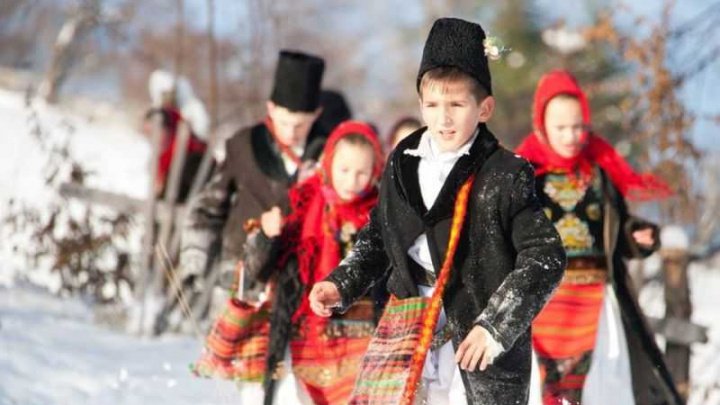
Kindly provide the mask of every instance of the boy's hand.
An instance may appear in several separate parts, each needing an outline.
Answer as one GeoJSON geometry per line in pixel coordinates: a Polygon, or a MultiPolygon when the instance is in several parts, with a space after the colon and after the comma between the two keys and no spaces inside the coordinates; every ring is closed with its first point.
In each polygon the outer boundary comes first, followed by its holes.
{"type": "Polygon", "coordinates": [[[484,371],[487,367],[495,359],[488,342],[489,333],[483,327],[476,325],[459,346],[456,354],[455,359],[461,369],[468,371],[473,371],[477,369],[479,364],[480,371],[484,371]]]}
{"type": "Polygon", "coordinates": [[[653,235],[653,229],[649,227],[632,232],[632,236],[636,243],[644,247],[651,247],[655,244],[655,239],[653,235]]]}
{"type": "Polygon", "coordinates": [[[336,285],[334,283],[326,281],[322,281],[315,284],[312,289],[309,296],[310,304],[311,308],[316,315],[323,317],[328,317],[332,315],[332,308],[339,306],[341,303],[341,297],[336,285]]]}
{"type": "Polygon", "coordinates": [[[283,220],[281,211],[279,207],[275,206],[262,214],[260,219],[262,231],[267,237],[272,238],[279,236],[282,230],[283,220]]]}

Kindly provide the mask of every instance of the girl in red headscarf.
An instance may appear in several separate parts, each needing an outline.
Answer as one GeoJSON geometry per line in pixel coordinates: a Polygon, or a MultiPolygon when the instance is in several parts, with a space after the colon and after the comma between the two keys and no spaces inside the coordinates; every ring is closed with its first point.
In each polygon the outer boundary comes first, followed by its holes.
{"type": "Polygon", "coordinates": [[[651,175],[637,173],[606,140],[592,132],[588,99],[574,77],[566,71],[554,71],[543,76],[538,85],[533,104],[533,132],[526,137],[516,151],[535,166],[537,191],[546,213],[560,234],[567,252],[568,264],[564,278],[554,296],[533,322],[533,346],[539,368],[539,380],[543,405],[568,404],[617,404],[681,403],[662,356],[634,297],[623,258],[646,257],[659,246],[656,226],[628,214],[625,199],[646,200],[667,197],[672,193],[663,182],[651,175]]]}
{"type": "Polygon", "coordinates": [[[278,208],[274,208],[261,216],[261,232],[247,242],[245,260],[248,276],[263,281],[275,282],[265,383],[265,404],[284,403],[343,404],[348,401],[360,363],[374,328],[374,302],[369,299],[359,301],[344,315],[327,319],[315,315],[309,307],[308,294],[314,282],[324,279],[350,250],[357,233],[365,224],[377,200],[377,184],[383,165],[383,155],[377,135],[369,125],[358,121],[345,121],[334,130],[326,143],[317,173],[290,190],[291,213],[283,219],[278,208]]]}

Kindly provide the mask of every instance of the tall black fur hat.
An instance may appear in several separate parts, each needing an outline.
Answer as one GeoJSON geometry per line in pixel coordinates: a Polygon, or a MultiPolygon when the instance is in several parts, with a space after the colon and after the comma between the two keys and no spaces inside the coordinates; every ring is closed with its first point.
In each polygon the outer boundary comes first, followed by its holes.
{"type": "Polygon", "coordinates": [[[317,109],[320,104],[321,83],[325,64],[323,59],[316,56],[294,51],[282,50],[280,53],[274,80],[274,87],[270,98],[272,102],[289,110],[299,112],[311,112],[317,109]]]}
{"type": "Polygon", "coordinates": [[[487,90],[488,94],[492,94],[491,78],[483,42],[487,36],[482,27],[478,24],[455,18],[439,18],[433,25],[426,41],[418,74],[417,81],[418,91],[423,74],[432,69],[440,67],[456,67],[474,78],[487,90]]]}

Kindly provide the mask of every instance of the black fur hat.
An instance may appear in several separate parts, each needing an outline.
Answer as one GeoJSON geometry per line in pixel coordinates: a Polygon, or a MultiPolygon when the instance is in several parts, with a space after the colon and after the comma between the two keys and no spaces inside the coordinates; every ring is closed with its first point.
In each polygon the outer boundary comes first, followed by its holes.
{"type": "Polygon", "coordinates": [[[439,18],[433,25],[426,41],[418,74],[417,81],[418,91],[423,74],[432,69],[440,67],[456,67],[474,78],[487,90],[488,94],[492,94],[491,78],[483,42],[487,36],[482,27],[478,24],[455,18],[439,18]]]}
{"type": "Polygon", "coordinates": [[[320,97],[320,103],[323,109],[322,114],[317,118],[317,123],[321,128],[323,132],[328,134],[338,125],[342,122],[352,118],[352,112],[344,95],[339,90],[322,90],[320,97]]]}
{"type": "Polygon", "coordinates": [[[274,87],[270,98],[272,102],[289,110],[299,112],[311,112],[317,109],[320,104],[321,83],[324,70],[324,60],[316,56],[294,51],[283,50],[280,53],[274,80],[274,87]]]}

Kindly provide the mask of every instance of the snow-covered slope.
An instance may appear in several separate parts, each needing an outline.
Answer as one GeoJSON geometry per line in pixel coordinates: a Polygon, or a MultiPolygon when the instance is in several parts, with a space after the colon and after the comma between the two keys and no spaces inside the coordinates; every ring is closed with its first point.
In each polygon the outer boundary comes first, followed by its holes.
{"type": "Polygon", "coordinates": [[[181,336],[169,336],[158,339],[145,339],[106,330],[92,324],[91,310],[77,299],[60,299],[36,288],[16,285],[13,289],[0,288],[0,405],[72,405],[81,404],[96,405],[125,404],[132,405],[169,403],[174,405],[237,404],[235,386],[232,382],[194,378],[188,370],[188,365],[195,360],[202,343],[200,338],[181,336]]]}

